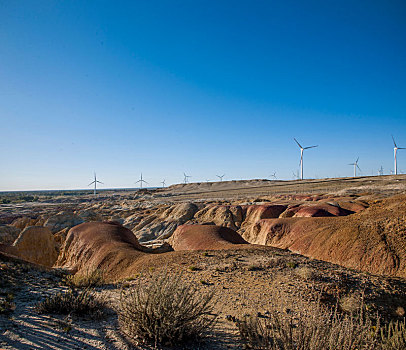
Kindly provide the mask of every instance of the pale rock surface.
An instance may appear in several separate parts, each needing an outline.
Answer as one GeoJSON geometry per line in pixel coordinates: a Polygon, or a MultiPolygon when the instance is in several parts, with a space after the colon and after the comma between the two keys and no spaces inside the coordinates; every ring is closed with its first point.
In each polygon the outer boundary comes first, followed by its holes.
{"type": "Polygon", "coordinates": [[[80,224],[84,222],[83,218],[71,212],[66,211],[62,211],[55,215],[50,217],[45,223],[44,226],[48,227],[53,233],[55,233],[65,228],[70,228],[80,224]]]}
{"type": "Polygon", "coordinates": [[[102,221],[102,216],[98,213],[93,210],[89,209],[84,209],[86,210],[77,211],[74,213],[78,216],[84,221],[86,222],[95,221],[102,221]]]}
{"type": "Polygon", "coordinates": [[[12,244],[18,236],[21,231],[22,230],[18,228],[10,225],[0,225],[0,243],[6,244],[12,244]]]}
{"type": "Polygon", "coordinates": [[[30,262],[50,267],[56,262],[58,255],[56,248],[54,237],[50,229],[46,227],[32,226],[23,230],[13,244],[19,257],[30,262]]]}
{"type": "Polygon", "coordinates": [[[162,240],[170,237],[179,225],[181,225],[192,219],[198,210],[198,206],[193,203],[187,202],[185,203],[175,204],[165,210],[160,214],[153,214],[140,221],[132,230],[140,242],[145,242],[155,240],[162,240]]]}

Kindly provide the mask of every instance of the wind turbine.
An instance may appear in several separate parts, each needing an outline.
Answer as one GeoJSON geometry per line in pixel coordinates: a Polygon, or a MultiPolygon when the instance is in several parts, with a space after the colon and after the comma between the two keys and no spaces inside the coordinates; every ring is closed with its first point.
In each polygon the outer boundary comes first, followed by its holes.
{"type": "Polygon", "coordinates": [[[221,175],[215,175],[221,180],[219,181],[223,181],[223,177],[226,175],[224,173],[223,175],[219,176],[221,175]]]}
{"type": "Polygon", "coordinates": [[[272,172],[274,173],[272,174],[268,177],[274,178],[276,180],[277,179],[276,174],[276,172],[272,172]]]}
{"type": "Polygon", "coordinates": [[[165,188],[166,183],[165,182],[165,178],[161,183],[163,188],[164,186],[165,188]]]}
{"type": "Polygon", "coordinates": [[[186,175],[184,172],[184,182],[185,184],[189,182],[188,179],[188,178],[192,176],[186,175]]]}
{"type": "Polygon", "coordinates": [[[354,167],[354,177],[358,176],[356,174],[357,167],[361,172],[360,166],[359,168],[358,163],[359,157],[358,157],[355,163],[350,163],[349,165],[355,166],[354,167]]]}
{"type": "Polygon", "coordinates": [[[396,176],[397,174],[397,150],[402,149],[406,149],[406,148],[404,148],[398,147],[392,134],[392,137],[394,145],[394,172],[396,176]]]}
{"type": "Polygon", "coordinates": [[[300,148],[301,152],[300,166],[301,168],[301,178],[303,181],[303,154],[304,150],[313,148],[318,147],[318,145],[305,147],[302,147],[298,141],[294,138],[294,140],[300,148]]]}
{"type": "Polygon", "coordinates": [[[147,183],[144,179],[143,181],[142,173],[141,172],[140,180],[136,181],[135,184],[140,183],[140,189],[142,189],[143,182],[144,183],[148,184],[148,181],[147,183]]]}
{"type": "Polygon", "coordinates": [[[96,193],[97,187],[97,183],[103,184],[102,182],[98,181],[96,177],[96,173],[94,171],[94,181],[91,182],[88,186],[92,185],[93,183],[94,185],[94,195],[98,194],[96,193]]]}

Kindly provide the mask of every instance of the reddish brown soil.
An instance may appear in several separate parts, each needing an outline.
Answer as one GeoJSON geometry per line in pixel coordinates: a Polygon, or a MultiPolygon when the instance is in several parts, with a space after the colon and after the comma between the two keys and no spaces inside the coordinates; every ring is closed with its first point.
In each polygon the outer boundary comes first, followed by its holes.
{"type": "Polygon", "coordinates": [[[231,248],[236,244],[247,244],[247,242],[236,232],[226,227],[221,227],[213,225],[182,225],[177,228],[170,240],[171,245],[175,251],[182,250],[217,250],[231,248]]]}

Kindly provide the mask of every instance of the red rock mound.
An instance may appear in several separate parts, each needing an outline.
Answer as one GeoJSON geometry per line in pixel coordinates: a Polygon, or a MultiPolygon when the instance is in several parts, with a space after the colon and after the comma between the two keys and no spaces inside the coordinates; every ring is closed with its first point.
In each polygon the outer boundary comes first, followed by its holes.
{"type": "Polygon", "coordinates": [[[247,242],[236,232],[226,227],[222,227],[213,225],[183,225],[178,227],[170,239],[170,243],[175,251],[182,250],[215,250],[231,248],[235,247],[236,244],[247,244],[247,242]]]}
{"type": "Polygon", "coordinates": [[[272,218],[277,218],[287,209],[287,205],[252,205],[248,206],[244,206],[245,220],[252,223],[257,221],[261,219],[272,218]]]}
{"type": "Polygon", "coordinates": [[[263,244],[290,250],[303,255],[348,267],[377,274],[406,277],[406,215],[406,195],[386,199],[379,203],[374,204],[358,213],[341,217],[301,217],[270,219],[263,219],[257,222],[251,229],[244,232],[243,237],[252,244],[263,244]]]}
{"type": "Polygon", "coordinates": [[[92,270],[97,268],[105,270],[108,274],[116,276],[122,275],[122,273],[143,256],[152,251],[140,245],[134,234],[128,229],[115,222],[90,222],[81,224],[70,229],[61,250],[56,266],[61,267],[68,268],[74,271],[87,270],[92,270]]]}

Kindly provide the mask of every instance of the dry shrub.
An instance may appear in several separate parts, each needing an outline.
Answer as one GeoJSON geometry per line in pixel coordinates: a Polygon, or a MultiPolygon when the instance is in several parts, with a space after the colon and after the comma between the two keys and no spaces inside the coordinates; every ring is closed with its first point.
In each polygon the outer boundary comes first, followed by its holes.
{"type": "Polygon", "coordinates": [[[295,274],[299,277],[304,280],[309,280],[309,281],[318,279],[317,278],[317,275],[315,271],[311,268],[306,266],[303,266],[295,269],[295,274]]]}
{"type": "Polygon", "coordinates": [[[360,308],[364,307],[363,306],[363,295],[358,295],[354,293],[341,297],[339,301],[339,305],[342,311],[352,314],[360,311],[360,308]]]}
{"type": "Polygon", "coordinates": [[[12,301],[7,298],[4,298],[0,296],[0,314],[8,314],[14,311],[16,306],[12,301]]]}
{"type": "Polygon", "coordinates": [[[99,286],[105,283],[104,271],[97,269],[90,269],[83,272],[79,274],[70,275],[65,278],[65,282],[68,286],[82,288],[88,288],[92,287],[99,286]]]}
{"type": "Polygon", "coordinates": [[[392,322],[388,325],[381,329],[381,334],[382,350],[402,350],[406,349],[406,321],[404,318],[403,321],[392,322]]]}
{"type": "Polygon", "coordinates": [[[378,349],[378,334],[379,324],[374,325],[370,319],[361,314],[357,315],[339,315],[336,309],[327,308],[318,301],[306,306],[299,311],[285,310],[275,308],[269,313],[269,317],[263,318],[248,316],[237,322],[240,335],[245,347],[253,349],[282,350],[347,350],[378,349]]]}
{"type": "Polygon", "coordinates": [[[52,295],[41,302],[38,303],[35,308],[38,313],[43,314],[61,314],[65,315],[70,314],[78,316],[84,316],[99,317],[103,314],[106,305],[104,301],[96,297],[92,289],[87,288],[82,290],[70,289],[66,291],[57,293],[52,295]]]}
{"type": "Polygon", "coordinates": [[[213,304],[213,293],[204,294],[183,280],[181,275],[171,276],[164,273],[156,276],[147,286],[139,281],[132,288],[122,292],[118,313],[121,330],[130,338],[136,340],[151,341],[156,345],[172,345],[199,338],[205,335],[214,326],[215,318],[212,314],[213,304]]]}

